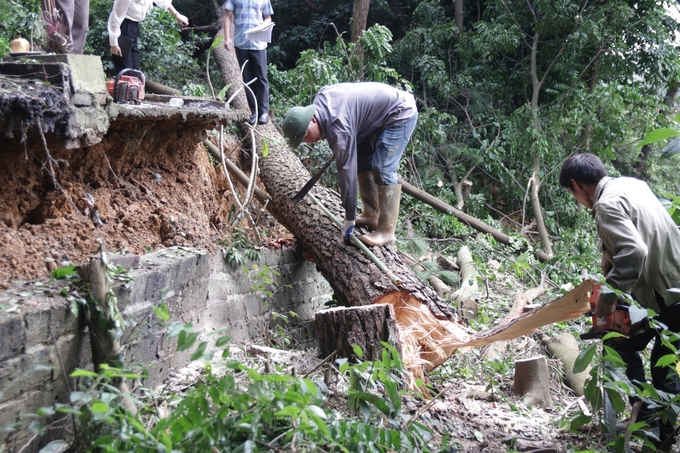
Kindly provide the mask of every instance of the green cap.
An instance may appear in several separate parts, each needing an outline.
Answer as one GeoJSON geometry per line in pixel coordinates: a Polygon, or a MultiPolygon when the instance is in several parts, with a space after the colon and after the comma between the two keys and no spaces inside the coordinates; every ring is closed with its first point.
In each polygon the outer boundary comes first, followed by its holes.
{"type": "Polygon", "coordinates": [[[289,139],[292,148],[297,148],[303,139],[315,111],[315,105],[312,104],[306,107],[298,106],[289,109],[285,115],[281,123],[281,127],[285,136],[289,139]]]}

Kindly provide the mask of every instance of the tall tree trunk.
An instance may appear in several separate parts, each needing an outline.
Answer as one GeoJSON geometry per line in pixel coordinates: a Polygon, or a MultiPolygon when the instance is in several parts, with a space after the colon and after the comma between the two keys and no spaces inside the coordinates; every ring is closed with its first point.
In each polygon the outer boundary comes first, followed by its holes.
{"type": "MultiPolygon", "coordinates": [[[[213,56],[220,70],[224,85],[231,85],[227,92],[226,99],[228,99],[240,89],[240,91],[232,101],[231,105],[238,110],[244,110],[249,111],[245,90],[243,86],[240,68],[234,51],[227,51],[224,47],[224,27],[222,26],[213,39],[215,40],[222,38],[222,42],[213,49],[213,56]]],[[[213,2],[217,14],[221,19],[221,24],[224,18],[224,10],[215,2],[213,2]]],[[[220,91],[221,88],[215,91],[220,91]]]]}
{"type": "Polygon", "coordinates": [[[367,19],[370,4],[370,0],[354,0],[352,24],[351,25],[351,42],[356,45],[354,53],[359,63],[359,67],[361,70],[360,80],[364,80],[363,67],[363,63],[364,57],[363,50],[358,42],[366,29],[367,19]]]}
{"type": "MultiPolygon", "coordinates": [[[[541,156],[537,150],[534,155],[533,164],[533,173],[531,178],[530,191],[530,197],[531,199],[540,239],[545,252],[549,257],[553,256],[551,241],[545,225],[542,213],[542,208],[540,203],[539,192],[540,185],[539,178],[541,167],[541,156]]],[[[538,121],[538,104],[539,96],[543,80],[539,80],[538,76],[537,61],[539,34],[535,32],[531,52],[531,69],[532,91],[531,110],[535,128],[537,133],[540,132],[540,125],[538,121]]]]}
{"type": "Polygon", "coordinates": [[[455,23],[457,28],[459,32],[463,32],[463,11],[464,13],[463,4],[463,0],[455,0],[454,11],[455,9],[455,23]]]}
{"type": "Polygon", "coordinates": [[[370,0],[354,0],[352,24],[351,29],[351,42],[356,44],[366,29],[367,20],[370,4],[370,0]]]}

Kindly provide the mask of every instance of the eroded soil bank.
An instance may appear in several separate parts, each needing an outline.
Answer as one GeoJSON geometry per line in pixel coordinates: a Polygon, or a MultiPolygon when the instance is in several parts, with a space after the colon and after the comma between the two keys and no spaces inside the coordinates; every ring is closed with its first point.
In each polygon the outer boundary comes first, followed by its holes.
{"type": "MultiPolygon", "coordinates": [[[[102,238],[109,251],[140,254],[164,247],[179,245],[214,250],[218,240],[228,236],[231,228],[232,196],[221,168],[211,161],[201,141],[210,122],[204,118],[192,118],[184,114],[148,115],[122,115],[112,119],[110,127],[100,143],[81,149],[49,149],[54,170],[54,180],[47,164],[47,153],[42,146],[0,146],[0,288],[7,288],[16,282],[33,280],[48,276],[51,270],[65,263],[83,263],[97,248],[97,238],[102,238]]],[[[275,237],[282,231],[276,222],[264,214],[259,221],[275,237]]],[[[233,159],[238,159],[237,138],[228,137],[227,149],[233,159]]],[[[28,130],[29,137],[39,133],[34,127],[28,130]]],[[[42,141],[28,139],[34,144],[42,141]]]]}

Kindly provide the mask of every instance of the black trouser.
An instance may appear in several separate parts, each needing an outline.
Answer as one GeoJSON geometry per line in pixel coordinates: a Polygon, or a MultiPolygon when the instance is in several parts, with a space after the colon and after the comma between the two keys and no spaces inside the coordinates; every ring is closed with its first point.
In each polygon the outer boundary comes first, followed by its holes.
{"type": "Polygon", "coordinates": [[[116,75],[124,69],[129,68],[140,70],[140,54],[137,43],[137,39],[139,34],[139,23],[125,18],[120,27],[122,37],[123,36],[133,40],[131,49],[128,55],[123,54],[123,58],[116,55],[112,55],[115,73],[116,75]]]}
{"type": "Polygon", "coordinates": [[[267,71],[266,50],[243,50],[235,47],[237,59],[241,68],[245,67],[242,72],[243,76],[243,82],[247,83],[254,79],[257,79],[249,85],[250,89],[245,88],[249,107],[252,113],[256,113],[255,99],[257,100],[257,114],[261,115],[269,112],[269,84],[267,76],[267,71]],[[251,89],[255,97],[251,93],[251,89]]]}
{"type": "MultiPolygon", "coordinates": [[[[642,360],[639,352],[646,348],[650,341],[655,340],[650,356],[652,385],[656,389],[674,395],[680,393],[680,383],[677,372],[674,366],[665,366],[659,367],[655,366],[660,358],[668,354],[675,355],[674,351],[662,343],[659,332],[647,326],[644,330],[628,338],[607,342],[621,357],[623,361],[627,364],[626,375],[631,382],[646,382],[646,376],[642,360]]],[[[667,326],[669,332],[680,332],[680,302],[662,311],[655,319],[667,326]]],[[[657,421],[654,415],[658,409],[643,405],[638,416],[638,420],[647,422],[654,427],[657,421]]],[[[660,439],[662,443],[675,435],[675,424],[666,423],[662,420],[659,424],[660,430],[660,439]]],[[[680,348],[680,340],[673,342],[675,348],[680,348]]]]}

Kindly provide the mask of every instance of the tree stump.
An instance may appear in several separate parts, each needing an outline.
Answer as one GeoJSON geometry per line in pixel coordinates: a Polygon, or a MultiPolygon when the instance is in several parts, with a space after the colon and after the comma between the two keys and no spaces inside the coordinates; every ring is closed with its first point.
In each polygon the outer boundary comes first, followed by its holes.
{"type": "Polygon", "coordinates": [[[380,353],[383,348],[380,342],[385,342],[394,347],[401,353],[401,342],[394,309],[391,304],[377,304],[368,306],[352,307],[338,307],[320,311],[316,313],[314,322],[319,340],[320,352],[321,357],[326,357],[336,351],[338,357],[348,358],[352,362],[357,358],[352,345],[359,345],[363,351],[363,360],[380,360],[380,353]]]}
{"type": "Polygon", "coordinates": [[[550,386],[547,362],[544,356],[531,358],[515,362],[515,372],[513,389],[516,394],[524,396],[524,400],[529,406],[548,407],[552,407],[552,401],[550,393],[550,386]]]}

